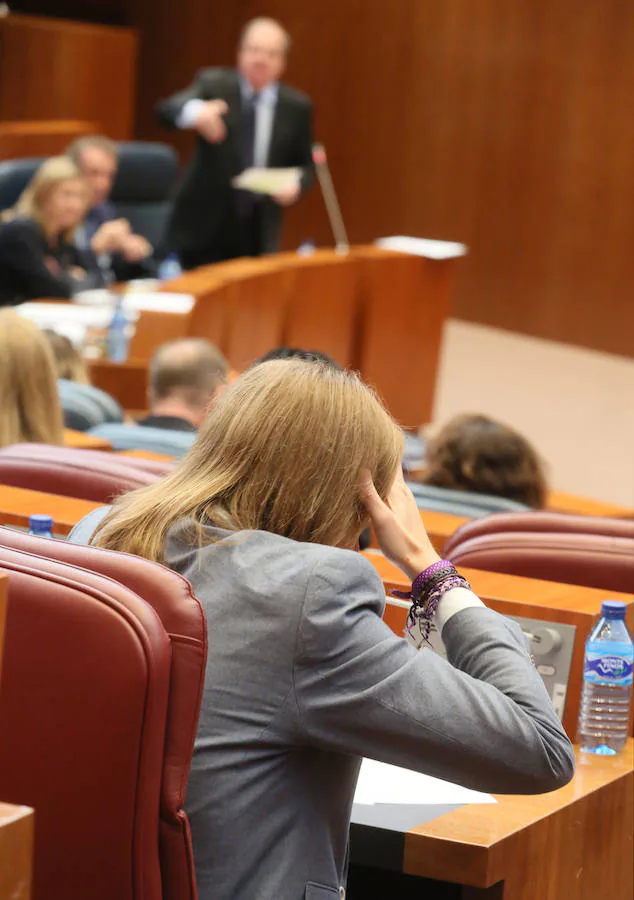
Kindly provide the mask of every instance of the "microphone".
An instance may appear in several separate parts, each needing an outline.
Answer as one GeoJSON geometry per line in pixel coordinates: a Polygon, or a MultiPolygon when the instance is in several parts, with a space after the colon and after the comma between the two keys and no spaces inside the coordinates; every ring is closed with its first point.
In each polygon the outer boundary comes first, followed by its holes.
{"type": "Polygon", "coordinates": [[[321,189],[335,241],[337,253],[349,253],[350,245],[327,160],[325,149],[322,144],[313,144],[312,155],[321,189]]]}

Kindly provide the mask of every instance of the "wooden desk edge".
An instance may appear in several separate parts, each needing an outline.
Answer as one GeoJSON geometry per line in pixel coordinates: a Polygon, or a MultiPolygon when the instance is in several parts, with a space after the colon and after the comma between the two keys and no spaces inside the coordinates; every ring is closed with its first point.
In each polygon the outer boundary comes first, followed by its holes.
{"type": "Polygon", "coordinates": [[[9,897],[19,900],[26,900],[31,897],[32,884],[35,813],[32,808],[20,805],[14,805],[0,802],[0,893],[2,898],[9,897]]]}
{"type": "Polygon", "coordinates": [[[613,758],[583,757],[577,749],[577,771],[569,784],[551,793],[531,796],[511,795],[497,795],[497,805],[469,804],[408,831],[405,835],[403,862],[403,872],[410,875],[456,881],[475,887],[489,887],[505,878],[508,842],[521,833],[536,827],[539,823],[621,779],[634,781],[634,739],[630,738],[623,753],[613,758]],[[506,814],[508,818],[508,827],[498,821],[499,832],[495,835],[490,823],[506,814]],[[442,869],[443,857],[450,861],[451,871],[442,869]],[[482,819],[489,820],[487,829],[482,826],[482,819]]]}

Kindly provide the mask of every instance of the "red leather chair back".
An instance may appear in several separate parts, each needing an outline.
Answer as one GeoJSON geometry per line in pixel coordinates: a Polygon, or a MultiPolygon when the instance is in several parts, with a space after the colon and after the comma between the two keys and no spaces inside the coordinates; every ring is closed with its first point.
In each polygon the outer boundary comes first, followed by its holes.
{"type": "MultiPolygon", "coordinates": [[[[157,818],[144,821],[143,826],[157,845],[161,879],[163,900],[193,900],[197,897],[189,824],[183,808],[202,695],[207,648],[206,625],[203,612],[187,581],[170,570],[134,556],[35,537],[5,528],[0,528],[0,567],[5,567],[6,556],[21,551],[37,554],[41,564],[71,567],[75,577],[100,578],[106,585],[114,585],[149,605],[165,633],[170,648],[168,702],[160,748],[161,772],[157,818]]],[[[143,890],[131,894],[86,892],[86,882],[82,897],[133,897],[137,900],[151,900],[155,895],[143,890]]],[[[0,796],[9,799],[2,780],[9,771],[3,763],[0,741],[0,796]]],[[[60,894],[59,899],[69,900],[81,894],[60,894]]],[[[0,730],[2,726],[3,697],[0,693],[0,730]]],[[[118,664],[118,653],[111,654],[112,665],[118,664]]],[[[103,821],[104,830],[114,827],[114,823],[103,821]]],[[[20,802],[38,805],[23,795],[20,802]]],[[[126,737],[116,725],[118,740],[126,737]]],[[[12,607],[10,582],[9,622],[12,607]]],[[[86,763],[90,763],[90,751],[87,747],[86,763]]],[[[48,900],[54,896],[48,892],[44,896],[48,900]]],[[[108,723],[116,722],[116,715],[108,723]]]]}
{"type": "Polygon", "coordinates": [[[154,483],[160,479],[167,469],[164,463],[127,458],[111,453],[32,443],[22,443],[0,448],[0,484],[30,489],[107,504],[121,493],[154,483]]]}
{"type": "Polygon", "coordinates": [[[634,538],[590,534],[521,532],[481,534],[442,551],[455,565],[564,583],[599,588],[607,591],[634,592],[634,538]]]}
{"type": "Polygon", "coordinates": [[[491,514],[465,523],[448,539],[443,549],[443,554],[451,553],[466,541],[476,537],[495,533],[522,532],[557,533],[591,534],[634,539],[634,521],[539,511],[531,511],[523,513],[503,513],[491,514]]]}

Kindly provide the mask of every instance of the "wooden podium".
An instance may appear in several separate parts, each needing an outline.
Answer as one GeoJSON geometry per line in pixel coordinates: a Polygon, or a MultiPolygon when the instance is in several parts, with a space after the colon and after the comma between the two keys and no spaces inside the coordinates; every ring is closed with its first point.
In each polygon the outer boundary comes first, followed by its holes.
{"type": "Polygon", "coordinates": [[[402,425],[412,427],[428,421],[431,416],[443,323],[448,313],[455,259],[439,261],[363,245],[343,254],[330,250],[320,250],[306,257],[285,253],[254,259],[241,259],[197,269],[164,286],[164,290],[192,294],[197,300],[190,317],[188,334],[208,338],[220,347],[235,370],[240,371],[270,349],[282,344],[323,351],[331,355],[342,365],[358,369],[366,381],[377,389],[390,412],[402,425]]]}

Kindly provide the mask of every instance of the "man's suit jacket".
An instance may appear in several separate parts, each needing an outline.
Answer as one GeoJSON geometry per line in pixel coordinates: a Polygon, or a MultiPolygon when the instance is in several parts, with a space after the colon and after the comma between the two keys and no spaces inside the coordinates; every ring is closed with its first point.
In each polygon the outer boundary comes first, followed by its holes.
{"type": "MultiPolygon", "coordinates": [[[[227,137],[221,144],[212,144],[198,138],[194,157],[178,190],[169,230],[169,239],[177,251],[197,252],[213,245],[234,214],[235,200],[231,179],[242,171],[240,136],[242,100],[239,74],[233,69],[210,68],[201,70],[190,87],[157,104],[157,114],[164,124],[174,127],[186,102],[192,99],[224,99],[230,108],[226,117],[227,137]]],[[[284,84],[280,84],[267,163],[271,167],[299,167],[303,168],[302,189],[306,190],[315,178],[312,160],[312,103],[306,95],[284,84]]],[[[274,201],[266,199],[262,211],[261,252],[272,252],[278,249],[283,211],[274,201]]]]}
{"type": "Polygon", "coordinates": [[[262,531],[229,532],[206,526],[200,551],[196,531],[183,524],[170,533],[165,562],[189,580],[206,613],[209,647],[202,707],[186,801],[191,824],[200,900],[336,900],[345,882],[349,817],[362,755],[484,790],[503,793],[537,793],[563,786],[574,773],[574,753],[527,652],[527,645],[517,624],[483,607],[461,609],[441,627],[449,662],[427,649],[420,652],[390,631],[381,618],[385,601],[383,585],[371,564],[356,552],[292,540],[262,531]]]}

